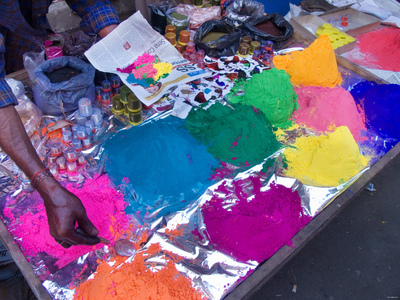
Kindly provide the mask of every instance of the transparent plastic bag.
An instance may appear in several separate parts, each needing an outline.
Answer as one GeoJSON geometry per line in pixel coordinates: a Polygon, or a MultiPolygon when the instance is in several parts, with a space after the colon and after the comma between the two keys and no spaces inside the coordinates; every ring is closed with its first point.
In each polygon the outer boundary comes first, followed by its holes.
{"type": "Polygon", "coordinates": [[[16,97],[18,101],[18,105],[15,106],[15,108],[20,117],[26,132],[30,138],[39,127],[40,121],[42,116],[42,112],[25,94],[25,90],[23,84],[19,81],[12,78],[6,78],[6,82],[11,88],[13,93],[16,97]]]}
{"type": "Polygon", "coordinates": [[[176,11],[179,13],[187,14],[188,11],[190,15],[190,24],[189,28],[192,30],[196,30],[197,29],[205,22],[211,20],[216,20],[221,18],[221,6],[201,7],[185,4],[180,4],[176,7],[176,11]]]}

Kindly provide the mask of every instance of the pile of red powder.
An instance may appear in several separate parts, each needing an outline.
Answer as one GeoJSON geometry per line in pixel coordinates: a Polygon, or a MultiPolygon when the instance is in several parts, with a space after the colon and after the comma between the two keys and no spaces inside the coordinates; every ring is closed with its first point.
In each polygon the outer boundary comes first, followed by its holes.
{"type": "Polygon", "coordinates": [[[217,189],[211,200],[204,204],[202,212],[207,232],[211,241],[218,249],[241,261],[254,260],[260,262],[272,256],[279,248],[288,243],[295,234],[310,221],[311,217],[304,214],[299,193],[282,185],[272,184],[268,191],[261,191],[262,184],[260,179],[256,177],[250,177],[249,179],[233,181],[233,187],[227,186],[226,182],[222,183],[217,189]],[[226,205],[233,200],[237,202],[227,210],[226,205]],[[252,198],[249,192],[249,186],[252,186],[252,198]]]}
{"type": "MultiPolygon", "coordinates": [[[[15,239],[18,239],[21,249],[26,257],[33,257],[41,253],[49,255],[53,257],[57,260],[55,264],[60,268],[75,260],[81,256],[93,250],[103,247],[103,244],[98,244],[94,246],[73,246],[67,249],[59,245],[50,234],[47,217],[44,205],[39,194],[35,191],[25,199],[27,205],[25,214],[14,216],[12,208],[6,208],[3,212],[5,217],[9,219],[10,223],[11,232],[15,239]],[[33,203],[31,208],[28,203],[33,203]]],[[[108,177],[105,174],[95,179],[87,179],[82,188],[77,188],[70,184],[66,188],[80,198],[87,212],[89,218],[99,231],[99,236],[110,240],[111,245],[126,232],[130,224],[130,220],[124,211],[126,204],[123,195],[112,187],[108,177]]]]}
{"type": "Polygon", "coordinates": [[[365,33],[357,37],[357,43],[355,49],[342,55],[355,63],[365,67],[400,72],[400,29],[395,27],[383,27],[385,28],[365,33]]]}

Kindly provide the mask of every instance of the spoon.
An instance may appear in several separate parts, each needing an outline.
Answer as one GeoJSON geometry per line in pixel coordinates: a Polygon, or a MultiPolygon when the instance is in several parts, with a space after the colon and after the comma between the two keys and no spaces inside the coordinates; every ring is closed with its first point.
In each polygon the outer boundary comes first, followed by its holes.
{"type": "Polygon", "coordinates": [[[123,256],[127,256],[128,257],[133,255],[136,251],[136,249],[133,243],[127,239],[121,238],[116,241],[114,245],[114,249],[117,255],[123,256]]]}

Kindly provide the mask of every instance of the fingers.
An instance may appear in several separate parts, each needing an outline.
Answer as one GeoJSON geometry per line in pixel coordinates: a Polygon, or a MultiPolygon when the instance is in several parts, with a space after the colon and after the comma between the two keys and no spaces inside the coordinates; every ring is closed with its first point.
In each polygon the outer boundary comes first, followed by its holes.
{"type": "Polygon", "coordinates": [[[79,228],[85,232],[83,233],[85,233],[90,236],[96,236],[100,233],[99,232],[97,229],[85,214],[85,216],[79,219],[78,222],[79,228]]]}
{"type": "Polygon", "coordinates": [[[70,248],[71,246],[72,245],[64,241],[60,240],[56,240],[59,245],[65,248],[70,248]]]}

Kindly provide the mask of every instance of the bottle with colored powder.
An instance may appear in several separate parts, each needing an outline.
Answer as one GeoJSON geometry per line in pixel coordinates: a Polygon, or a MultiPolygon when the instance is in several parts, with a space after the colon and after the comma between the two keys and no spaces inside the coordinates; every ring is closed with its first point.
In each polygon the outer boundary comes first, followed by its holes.
{"type": "Polygon", "coordinates": [[[82,149],[82,145],[81,141],[76,138],[74,138],[73,140],[72,138],[71,145],[76,151],[81,151],[82,149]]]}
{"type": "MultiPolygon", "coordinates": [[[[124,114],[124,109],[125,111],[124,105],[120,100],[120,95],[114,95],[112,98],[112,110],[111,110],[114,115],[119,115],[124,114]]],[[[129,100],[128,101],[129,103],[129,100]]]]}
{"type": "Polygon", "coordinates": [[[141,111],[142,105],[141,106],[141,101],[137,98],[135,94],[134,95],[133,93],[128,96],[128,105],[127,103],[128,111],[131,112],[136,112],[141,111]]]}
{"type": "Polygon", "coordinates": [[[67,161],[69,162],[76,161],[77,159],[76,151],[75,148],[71,147],[69,147],[64,151],[64,155],[67,161]]]}
{"type": "Polygon", "coordinates": [[[89,117],[92,113],[92,104],[90,99],[88,98],[81,98],[78,102],[79,112],[82,117],[89,117]]]}
{"type": "Polygon", "coordinates": [[[129,111],[129,123],[134,126],[141,124],[143,120],[142,118],[142,114],[141,110],[135,112],[129,111]]]}
{"type": "Polygon", "coordinates": [[[76,111],[74,115],[75,119],[75,122],[80,125],[84,125],[84,123],[87,119],[87,117],[81,115],[79,111],[76,111]]]}
{"type": "Polygon", "coordinates": [[[121,89],[120,100],[121,102],[124,106],[124,115],[127,116],[128,116],[128,111],[127,106],[129,93],[130,95],[132,92],[128,87],[124,85],[121,89]]]}
{"type": "Polygon", "coordinates": [[[190,41],[190,32],[187,30],[182,30],[179,35],[179,38],[178,43],[181,45],[186,46],[189,41],[190,41]]]}
{"type": "Polygon", "coordinates": [[[261,51],[259,50],[254,50],[254,52],[252,58],[255,60],[259,60],[261,57],[261,51]]]}
{"type": "Polygon", "coordinates": [[[64,156],[61,156],[57,158],[56,163],[60,174],[63,174],[66,170],[66,160],[64,156]]]}
{"type": "Polygon", "coordinates": [[[242,57],[244,58],[248,56],[249,54],[249,48],[250,48],[249,44],[245,43],[241,43],[239,46],[239,48],[237,54],[242,57]]]}
{"type": "Polygon", "coordinates": [[[108,80],[103,80],[102,83],[102,90],[104,93],[108,93],[111,92],[111,82],[108,80]]]}
{"type": "Polygon", "coordinates": [[[87,163],[87,161],[85,157],[82,152],[78,152],[77,155],[77,162],[78,166],[85,166],[87,163]]]}
{"type": "Polygon", "coordinates": [[[177,42],[176,44],[176,34],[171,32],[169,32],[165,34],[165,38],[174,46],[176,46],[177,42]]]}
{"type": "Polygon", "coordinates": [[[51,142],[50,149],[50,155],[54,157],[58,157],[58,156],[62,155],[62,148],[60,143],[58,142],[53,142],[52,144],[51,142]]]}
{"type": "Polygon", "coordinates": [[[103,114],[101,110],[97,108],[94,108],[93,111],[92,116],[91,114],[90,120],[93,121],[95,127],[100,127],[102,125],[103,119],[103,114]]]}
{"type": "Polygon", "coordinates": [[[63,143],[68,145],[72,140],[72,131],[70,130],[64,130],[62,133],[62,139],[63,143]]]}
{"type": "Polygon", "coordinates": [[[167,33],[171,32],[175,34],[176,34],[176,27],[173,25],[166,25],[165,29],[165,33],[167,33]]]}
{"type": "Polygon", "coordinates": [[[254,53],[254,50],[259,50],[261,49],[261,45],[259,41],[252,41],[250,45],[249,53],[252,54],[254,53]]]}
{"type": "Polygon", "coordinates": [[[184,50],[185,50],[185,46],[179,43],[177,43],[176,46],[175,46],[179,53],[183,54],[184,50]]]}
{"type": "Polygon", "coordinates": [[[243,36],[242,38],[241,36],[240,43],[248,44],[250,46],[252,40],[250,36],[243,36]]]}

